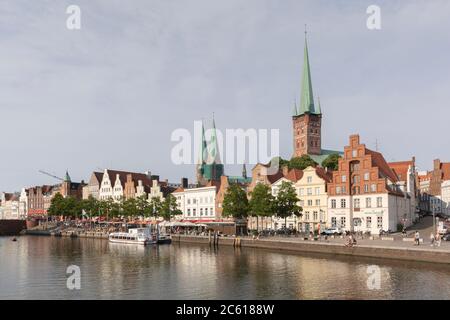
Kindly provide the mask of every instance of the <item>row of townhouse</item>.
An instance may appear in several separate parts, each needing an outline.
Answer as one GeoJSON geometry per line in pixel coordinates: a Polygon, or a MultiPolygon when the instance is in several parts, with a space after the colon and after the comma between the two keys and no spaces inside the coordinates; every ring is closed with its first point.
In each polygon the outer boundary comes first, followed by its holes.
{"type": "Polygon", "coordinates": [[[320,167],[309,167],[303,170],[281,168],[273,172],[269,164],[257,164],[252,170],[251,178],[241,177],[241,180],[232,181],[231,177],[222,175],[220,181],[212,180],[202,187],[194,188],[179,188],[173,193],[183,214],[178,219],[194,222],[210,222],[227,220],[222,216],[222,207],[223,199],[230,182],[238,182],[244,187],[249,196],[256,185],[261,183],[271,186],[272,194],[276,196],[280,187],[283,182],[291,182],[296,191],[303,211],[301,217],[292,216],[285,220],[275,216],[261,219],[248,217],[248,229],[270,229],[290,228],[305,232],[332,227],[340,228],[346,231],[359,231],[377,234],[382,230],[396,231],[400,226],[411,226],[417,218],[419,206],[419,198],[415,160],[387,163],[381,153],[369,149],[361,143],[358,135],[352,135],[339,161],[338,170],[329,171],[320,167]]]}
{"type": "MultiPolygon", "coordinates": [[[[264,183],[271,186],[273,195],[276,196],[280,186],[284,182],[291,182],[296,190],[300,205],[303,209],[301,217],[292,216],[286,220],[273,217],[263,219],[260,228],[277,229],[285,227],[305,232],[309,232],[328,227],[336,227],[346,231],[359,231],[377,234],[382,230],[396,231],[400,225],[408,227],[416,220],[419,207],[419,197],[417,185],[417,175],[414,158],[410,161],[387,163],[381,153],[369,149],[361,143],[358,135],[352,135],[348,146],[344,148],[343,156],[339,160],[338,170],[332,172],[319,167],[309,167],[304,170],[283,170],[272,175],[261,174],[267,166],[259,165],[255,167],[252,185],[250,189],[257,183],[264,183]]],[[[250,218],[248,228],[256,229],[256,218],[250,218]]]]}
{"type": "Polygon", "coordinates": [[[66,176],[60,184],[52,185],[32,186],[34,187],[22,188],[21,193],[3,193],[2,196],[0,208],[0,217],[3,219],[16,219],[37,218],[45,216],[53,198],[58,193],[62,194],[64,197],[71,196],[81,198],[82,187],[84,186],[84,182],[72,182],[68,173],[66,171],[66,176]]]}
{"type": "Polygon", "coordinates": [[[427,213],[434,214],[441,214],[450,216],[450,163],[441,162],[438,158],[433,163],[433,170],[419,173],[419,184],[421,199],[420,204],[421,210],[427,213]]]}
{"type": "MultiPolygon", "coordinates": [[[[149,172],[142,173],[105,169],[104,172],[93,172],[87,184],[83,188],[83,199],[87,199],[91,196],[96,199],[103,200],[112,199],[116,201],[123,199],[135,198],[145,196],[149,201],[153,198],[160,198],[162,201],[167,195],[175,190],[178,184],[171,184],[167,181],[160,181],[159,176],[153,175],[149,172]]],[[[181,184],[187,185],[187,179],[183,178],[181,184]]]]}

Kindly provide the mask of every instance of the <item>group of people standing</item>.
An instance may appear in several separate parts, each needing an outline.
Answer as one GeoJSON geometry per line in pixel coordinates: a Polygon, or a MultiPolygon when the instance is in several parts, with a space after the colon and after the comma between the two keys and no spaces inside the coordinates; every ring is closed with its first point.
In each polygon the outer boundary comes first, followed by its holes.
{"type": "MultiPolygon", "coordinates": [[[[430,235],[430,246],[436,246],[440,247],[441,243],[441,235],[438,233],[434,234],[433,231],[430,235]]],[[[414,237],[416,245],[420,245],[420,235],[418,231],[416,231],[414,237]]]]}

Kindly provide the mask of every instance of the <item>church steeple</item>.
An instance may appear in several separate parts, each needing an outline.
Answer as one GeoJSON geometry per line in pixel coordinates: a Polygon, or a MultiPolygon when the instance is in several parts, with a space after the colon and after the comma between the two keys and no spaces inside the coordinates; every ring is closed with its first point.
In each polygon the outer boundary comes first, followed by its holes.
{"type": "Polygon", "coordinates": [[[314,104],[313,87],[312,89],[311,72],[310,67],[308,47],[306,33],[306,29],[305,32],[304,58],[302,81],[300,108],[300,115],[305,113],[316,114],[321,114],[316,112],[314,104]]]}
{"type": "Polygon", "coordinates": [[[65,179],[64,177],[64,182],[71,182],[71,179],[69,175],[68,170],[66,170],[65,179]]]}
{"type": "Polygon", "coordinates": [[[245,162],[243,165],[242,173],[242,177],[246,179],[247,177],[247,172],[245,162]]]}
{"type": "Polygon", "coordinates": [[[209,155],[208,160],[208,164],[220,164],[221,162],[220,156],[217,139],[217,135],[215,122],[214,115],[213,116],[213,124],[211,137],[210,144],[208,150],[209,155]]]}

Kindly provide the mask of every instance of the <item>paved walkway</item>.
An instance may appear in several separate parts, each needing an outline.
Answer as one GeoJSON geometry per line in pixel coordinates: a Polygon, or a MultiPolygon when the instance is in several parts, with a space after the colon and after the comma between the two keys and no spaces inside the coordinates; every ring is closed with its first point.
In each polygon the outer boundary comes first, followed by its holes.
{"type": "MultiPolygon", "coordinates": [[[[441,241],[441,247],[435,246],[430,246],[430,243],[428,239],[424,239],[424,243],[422,243],[418,246],[414,244],[414,242],[399,240],[383,240],[357,239],[357,246],[387,247],[392,248],[409,248],[427,250],[441,250],[450,251],[450,242],[441,241]]],[[[322,239],[316,241],[312,240],[304,240],[298,237],[261,237],[260,240],[273,240],[290,242],[294,241],[312,243],[329,244],[333,244],[340,245],[344,246],[346,242],[346,238],[342,239],[338,237],[334,239],[330,238],[326,240],[322,237],[322,239]]]]}

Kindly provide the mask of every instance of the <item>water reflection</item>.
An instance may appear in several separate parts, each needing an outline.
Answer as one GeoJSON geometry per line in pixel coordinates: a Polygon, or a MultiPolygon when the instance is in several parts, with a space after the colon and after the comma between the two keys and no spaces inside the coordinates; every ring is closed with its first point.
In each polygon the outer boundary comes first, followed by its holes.
{"type": "Polygon", "coordinates": [[[137,245],[115,244],[99,240],[41,237],[20,237],[18,242],[12,242],[7,238],[0,238],[0,298],[13,299],[19,298],[28,299],[432,299],[450,299],[450,267],[446,265],[437,265],[396,261],[341,257],[330,258],[324,255],[296,255],[271,251],[227,248],[211,248],[207,246],[181,245],[177,244],[145,247],[137,245]],[[69,265],[78,265],[81,269],[81,290],[67,290],[66,285],[66,270],[69,265]],[[372,265],[379,265],[381,290],[370,290],[367,284],[368,277],[367,268],[372,265]]]}

